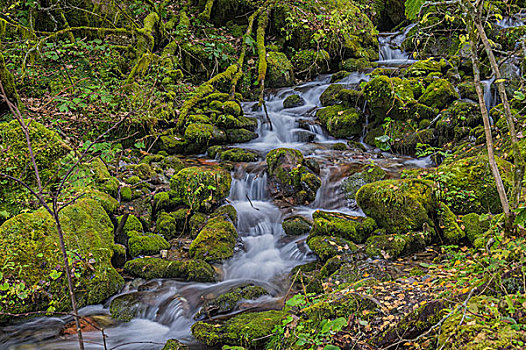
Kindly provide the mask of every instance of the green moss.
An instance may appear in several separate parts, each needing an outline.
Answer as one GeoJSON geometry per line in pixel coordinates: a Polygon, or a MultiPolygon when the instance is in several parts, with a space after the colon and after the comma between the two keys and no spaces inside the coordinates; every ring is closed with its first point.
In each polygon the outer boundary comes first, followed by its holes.
{"type": "Polygon", "coordinates": [[[139,315],[142,310],[143,312],[145,308],[138,299],[138,293],[131,293],[118,296],[111,301],[110,308],[110,314],[113,319],[121,321],[128,322],[139,315]]]}
{"type": "Polygon", "coordinates": [[[169,192],[159,192],[154,195],[153,209],[154,213],[158,213],[164,210],[165,211],[169,211],[175,208],[177,204],[176,200],[170,198],[170,196],[169,192]]]}
{"type": "Polygon", "coordinates": [[[340,84],[331,84],[330,86],[326,88],[320,96],[320,101],[323,107],[324,106],[329,106],[340,103],[339,95],[340,91],[344,89],[344,85],[340,84]]]}
{"type": "Polygon", "coordinates": [[[125,180],[126,183],[131,185],[135,185],[141,182],[141,180],[138,176],[134,175],[125,180]]]}
{"type": "Polygon", "coordinates": [[[311,78],[319,74],[327,73],[329,69],[329,64],[330,56],[328,52],[324,50],[307,49],[296,52],[292,58],[292,62],[294,69],[295,74],[302,79],[306,79],[311,78]]]}
{"type": "MultiPolygon", "coordinates": [[[[62,258],[58,244],[59,239],[55,224],[50,215],[42,209],[32,213],[19,215],[5,222],[0,228],[0,259],[3,276],[2,283],[14,283],[15,280],[25,284],[29,296],[25,299],[20,299],[15,295],[7,295],[3,311],[15,313],[38,311],[45,311],[52,300],[57,311],[66,311],[70,309],[69,295],[62,265],[62,258]],[[62,275],[56,279],[51,278],[50,273],[58,271],[62,275]],[[25,267],[22,269],[13,269],[6,268],[10,264],[25,267]]],[[[73,277],[79,306],[99,303],[115,293],[120,289],[124,281],[110,264],[113,253],[113,226],[107,213],[97,201],[85,197],[61,210],[60,217],[66,246],[68,250],[77,252],[80,262],[75,264],[79,277],[73,277]],[[87,268],[82,261],[89,260],[93,269],[87,268]]]]}
{"type": "Polygon", "coordinates": [[[447,205],[442,202],[440,202],[438,210],[438,218],[439,226],[442,231],[444,239],[449,243],[454,244],[458,243],[465,238],[465,234],[462,230],[458,224],[456,215],[451,211],[447,205]]]}
{"type": "Polygon", "coordinates": [[[201,210],[210,211],[215,206],[221,203],[229,194],[231,182],[231,177],[229,173],[223,169],[217,168],[191,167],[183,169],[171,178],[170,183],[171,193],[173,197],[179,199],[193,210],[201,210]]]}
{"type": "Polygon", "coordinates": [[[419,99],[420,102],[428,106],[435,108],[442,109],[448,105],[451,102],[459,97],[453,85],[448,81],[444,79],[437,79],[429,85],[426,89],[423,94],[419,99]]]}
{"type": "Polygon", "coordinates": [[[440,73],[446,69],[448,65],[447,61],[444,58],[439,61],[431,58],[430,59],[417,61],[407,68],[404,73],[406,76],[419,77],[427,76],[431,73],[440,73]]]}
{"type": "Polygon", "coordinates": [[[267,63],[266,86],[272,88],[276,88],[290,86],[294,85],[294,76],[292,64],[284,53],[278,52],[268,52],[266,60],[267,63]]]}
{"type": "Polygon", "coordinates": [[[376,228],[376,223],[372,218],[357,217],[335,212],[327,212],[318,210],[313,213],[313,218],[314,224],[311,235],[327,235],[339,237],[349,240],[356,243],[362,243],[376,228]]]}
{"type": "Polygon", "coordinates": [[[248,142],[258,137],[258,134],[253,131],[242,128],[240,129],[229,129],[225,130],[228,142],[231,143],[243,143],[248,142]]]}
{"type": "Polygon", "coordinates": [[[413,84],[408,80],[403,80],[399,78],[390,78],[384,75],[380,75],[375,77],[365,85],[363,90],[364,96],[374,117],[372,121],[381,122],[387,116],[402,120],[407,118],[405,107],[406,103],[413,101],[414,97],[413,84]]]}
{"type": "Polygon", "coordinates": [[[386,173],[383,169],[373,163],[362,168],[362,170],[351,175],[343,180],[341,184],[341,189],[345,194],[346,198],[349,199],[354,200],[357,191],[365,184],[381,180],[386,177],[386,173]]]}
{"type": "Polygon", "coordinates": [[[187,142],[197,146],[199,150],[204,150],[208,145],[222,143],[226,141],[226,136],[225,132],[210,124],[192,123],[185,128],[184,138],[187,142]]]}
{"type": "MultiPolygon", "coordinates": [[[[124,225],[123,232],[129,235],[129,233],[133,231],[142,233],[143,231],[143,226],[141,222],[136,216],[131,214],[127,218],[126,222],[124,225]]],[[[119,216],[118,218],[117,216],[117,225],[119,225],[120,221],[121,220],[123,216],[119,216]]]]}
{"type": "Polygon", "coordinates": [[[362,132],[363,127],[361,117],[357,110],[352,107],[347,107],[340,105],[333,105],[319,110],[316,115],[319,119],[321,124],[325,127],[332,136],[339,138],[351,138],[349,137],[360,135],[362,132]]]}
{"type": "Polygon", "coordinates": [[[434,197],[433,190],[433,184],[431,181],[419,180],[384,180],[364,185],[358,190],[356,197],[357,203],[361,207],[365,214],[375,219],[379,227],[385,229],[390,233],[403,233],[420,229],[425,223],[432,224],[431,216],[437,204],[434,197]]]}
{"type": "Polygon", "coordinates": [[[162,237],[158,235],[152,234],[145,234],[131,231],[130,236],[128,242],[129,252],[132,257],[136,257],[142,255],[149,255],[158,254],[161,250],[165,250],[170,248],[170,244],[162,237]]]}
{"type": "Polygon", "coordinates": [[[411,254],[423,250],[430,241],[430,237],[426,233],[418,232],[409,232],[405,234],[391,235],[376,235],[369,237],[366,243],[366,254],[372,257],[395,258],[401,256],[411,254]]]}
{"type": "MultiPolygon", "coordinates": [[[[457,160],[447,164],[443,164],[438,168],[436,172],[432,172],[427,176],[434,179],[440,185],[442,199],[451,209],[455,214],[482,213],[490,212],[495,213],[502,213],[502,208],[486,155],[481,155],[457,160]]],[[[512,165],[508,162],[496,157],[496,161],[506,190],[512,189],[512,165]]]]}
{"type": "Polygon", "coordinates": [[[237,221],[238,216],[235,207],[229,204],[230,205],[225,205],[219,208],[213,212],[210,216],[210,217],[214,217],[223,215],[227,215],[233,223],[236,223],[237,221]]]}
{"type": "Polygon", "coordinates": [[[283,102],[283,108],[287,109],[288,108],[293,108],[301,106],[305,104],[305,100],[299,95],[298,94],[294,94],[287,97],[283,102]]]}
{"type": "Polygon", "coordinates": [[[134,276],[147,279],[162,278],[174,278],[188,281],[211,282],[215,281],[215,273],[212,267],[204,261],[196,259],[188,260],[170,261],[158,258],[139,258],[125,262],[124,271],[134,276]]]}
{"type": "Polygon", "coordinates": [[[189,226],[189,224],[191,213],[187,208],[183,208],[171,213],[162,212],[158,215],[156,223],[156,228],[157,232],[168,239],[170,239],[181,236],[185,233],[185,227],[189,226]]]}
{"type": "Polygon", "coordinates": [[[225,161],[240,162],[255,162],[259,158],[258,154],[255,153],[250,151],[239,148],[232,148],[220,153],[220,159],[225,161]]]}
{"type": "Polygon", "coordinates": [[[309,247],[320,259],[323,262],[335,256],[339,255],[352,253],[358,250],[358,247],[353,243],[344,239],[339,237],[321,236],[309,236],[307,243],[309,247]]]}
{"type": "Polygon", "coordinates": [[[189,347],[180,342],[175,339],[171,339],[169,340],[168,340],[162,349],[163,350],[188,350],[189,348],[189,347]]]}
{"type": "Polygon", "coordinates": [[[470,213],[465,215],[461,218],[461,222],[464,228],[464,231],[469,242],[473,243],[477,238],[481,236],[489,229],[490,225],[489,220],[485,219],[481,216],[475,213],[470,213]]]}
{"type": "Polygon", "coordinates": [[[302,216],[295,215],[285,219],[282,224],[284,230],[287,235],[293,235],[295,236],[308,234],[313,226],[313,222],[309,220],[302,216]]]}
{"type": "Polygon", "coordinates": [[[127,202],[127,201],[131,201],[132,197],[132,191],[130,187],[126,186],[122,187],[120,189],[121,200],[127,202]]]}
{"type": "Polygon", "coordinates": [[[364,57],[356,59],[352,58],[346,59],[346,60],[342,62],[340,68],[344,70],[353,72],[358,71],[363,71],[369,69],[374,68],[378,65],[377,64],[376,62],[372,62],[367,58],[362,58],[364,57]]]}
{"type": "Polygon", "coordinates": [[[273,196],[280,197],[292,202],[303,203],[312,202],[315,198],[317,189],[321,186],[321,181],[317,176],[310,172],[308,168],[303,165],[304,159],[300,151],[294,149],[282,148],[271,150],[267,155],[266,160],[268,168],[270,191],[273,196]]]}
{"type": "Polygon", "coordinates": [[[259,286],[249,285],[236,287],[229,290],[225,293],[211,300],[205,300],[205,301],[200,311],[196,314],[195,319],[201,319],[205,317],[209,318],[219,314],[229,313],[235,310],[238,303],[242,301],[250,300],[254,300],[264,295],[268,295],[268,292],[263,288],[259,286]]]}
{"type": "Polygon", "coordinates": [[[235,246],[237,239],[237,232],[231,221],[223,216],[219,216],[210,219],[199,233],[190,246],[189,252],[190,256],[204,260],[208,262],[221,261],[229,258],[233,256],[235,246]]]}
{"type": "Polygon", "coordinates": [[[282,318],[287,314],[283,311],[264,311],[266,312],[246,313],[242,314],[229,319],[222,324],[199,322],[195,323],[192,327],[192,335],[199,341],[210,347],[222,344],[238,346],[247,346],[252,349],[260,348],[265,341],[264,338],[273,332],[274,327],[280,323],[282,318]]]}

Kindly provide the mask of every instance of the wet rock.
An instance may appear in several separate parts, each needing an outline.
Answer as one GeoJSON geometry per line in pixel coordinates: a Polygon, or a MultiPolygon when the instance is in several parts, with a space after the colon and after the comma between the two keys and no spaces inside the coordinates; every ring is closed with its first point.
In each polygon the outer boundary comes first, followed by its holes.
{"type": "Polygon", "coordinates": [[[141,293],[130,293],[115,297],[112,301],[110,305],[110,313],[113,319],[121,321],[128,322],[135,318],[142,312],[146,309],[146,305],[141,303],[141,293]]]}
{"type": "Polygon", "coordinates": [[[312,228],[313,222],[302,216],[295,215],[285,219],[282,224],[282,226],[286,234],[296,236],[308,234],[312,228]]]}
{"type": "Polygon", "coordinates": [[[168,340],[162,349],[163,350],[189,350],[189,347],[180,342],[175,339],[172,339],[168,340]]]}
{"type": "Polygon", "coordinates": [[[341,190],[344,192],[347,199],[354,200],[356,193],[360,188],[366,184],[384,179],[386,177],[386,173],[383,169],[378,166],[374,164],[364,165],[360,172],[356,172],[343,180],[341,186],[341,190]]]}
{"type": "Polygon", "coordinates": [[[201,309],[194,318],[197,320],[208,318],[221,314],[226,314],[236,310],[238,304],[242,301],[254,300],[264,295],[268,295],[268,292],[264,288],[253,285],[246,285],[233,288],[217,297],[210,300],[205,300],[205,301],[201,309]]]}
{"type": "Polygon", "coordinates": [[[225,130],[227,137],[228,142],[231,143],[243,143],[248,142],[258,137],[257,133],[253,131],[242,128],[238,129],[229,129],[225,130]]]}
{"type": "Polygon", "coordinates": [[[259,157],[257,153],[239,148],[231,148],[222,152],[221,152],[219,156],[221,160],[227,161],[238,162],[252,162],[256,161],[259,157]]]}
{"type": "Polygon", "coordinates": [[[304,165],[304,158],[300,151],[292,149],[282,148],[270,151],[267,155],[266,159],[268,167],[270,194],[277,199],[282,199],[292,204],[305,204],[311,202],[315,199],[317,189],[321,186],[321,180],[304,165]]]}
{"type": "Polygon", "coordinates": [[[216,216],[218,217],[211,218],[199,233],[191,245],[189,252],[190,256],[196,258],[204,260],[208,262],[213,262],[225,260],[233,256],[234,250],[238,235],[236,230],[230,219],[224,216],[216,216]]]}
{"type": "MultiPolygon", "coordinates": [[[[369,237],[365,244],[366,248],[365,250],[366,254],[372,257],[379,257],[385,259],[394,258],[415,253],[424,250],[427,245],[431,243],[435,235],[434,230],[429,229],[419,232],[415,232],[411,231],[403,234],[380,234],[369,237]]],[[[426,226],[427,229],[430,226],[426,226]]]]}
{"type": "Polygon", "coordinates": [[[210,216],[211,217],[221,216],[226,215],[235,224],[237,221],[238,215],[236,210],[234,206],[233,206],[229,204],[221,207],[215,210],[210,216]]]}
{"type": "Polygon", "coordinates": [[[252,348],[257,348],[266,342],[263,338],[271,334],[275,326],[280,323],[282,318],[286,315],[286,311],[264,311],[266,312],[247,313],[236,316],[222,323],[213,323],[197,322],[192,327],[192,335],[199,341],[210,347],[221,345],[226,345],[239,346],[248,345],[252,348]]]}
{"type": "Polygon", "coordinates": [[[360,114],[354,107],[346,107],[342,105],[333,105],[319,110],[316,115],[320,122],[332,136],[339,138],[348,138],[362,134],[363,122],[360,114]]]}
{"type": "Polygon", "coordinates": [[[163,278],[174,278],[188,281],[211,282],[215,281],[215,273],[213,268],[206,262],[198,259],[173,261],[166,260],[158,258],[139,258],[126,262],[124,269],[125,272],[134,276],[146,279],[163,278]]]}
{"type": "Polygon", "coordinates": [[[437,206],[433,193],[433,182],[425,180],[383,180],[364,185],[357,193],[356,198],[358,204],[366,214],[374,219],[380,228],[384,228],[390,233],[403,233],[421,229],[424,223],[432,225],[432,216],[437,206]]]}
{"type": "Polygon", "coordinates": [[[305,100],[299,95],[295,94],[287,97],[283,102],[283,108],[287,109],[288,108],[293,108],[297,107],[302,106],[305,104],[305,100]]]}

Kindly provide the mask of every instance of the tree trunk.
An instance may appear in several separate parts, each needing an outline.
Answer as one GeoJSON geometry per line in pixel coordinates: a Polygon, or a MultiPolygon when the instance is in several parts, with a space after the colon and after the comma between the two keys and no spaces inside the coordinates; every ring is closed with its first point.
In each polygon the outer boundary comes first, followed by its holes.
{"type": "Polygon", "coordinates": [[[491,132],[489,115],[485,105],[484,92],[481,85],[478,54],[476,46],[477,42],[476,36],[474,32],[474,28],[468,25],[468,31],[470,39],[471,54],[471,58],[473,66],[473,70],[475,87],[479,102],[479,107],[482,115],[488,153],[488,160],[496,185],[499,197],[506,219],[506,228],[510,229],[513,223],[513,216],[511,211],[506,193],[498,167],[495,159],[492,136],[491,132]]]}

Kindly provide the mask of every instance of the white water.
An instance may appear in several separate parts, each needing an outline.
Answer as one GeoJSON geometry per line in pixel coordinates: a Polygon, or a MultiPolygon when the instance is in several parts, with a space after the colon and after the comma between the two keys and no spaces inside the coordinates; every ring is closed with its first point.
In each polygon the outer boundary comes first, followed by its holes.
{"type": "Polygon", "coordinates": [[[403,29],[405,30],[401,32],[391,33],[380,33],[378,37],[380,48],[380,59],[377,63],[384,65],[395,65],[410,64],[416,62],[415,60],[409,58],[409,54],[403,51],[400,47],[407,36],[408,32],[417,24],[413,24],[403,29]]]}

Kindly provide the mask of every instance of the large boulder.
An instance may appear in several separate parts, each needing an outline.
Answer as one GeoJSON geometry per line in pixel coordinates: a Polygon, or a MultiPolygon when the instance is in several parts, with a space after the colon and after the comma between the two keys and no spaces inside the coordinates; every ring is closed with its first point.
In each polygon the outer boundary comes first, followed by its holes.
{"type": "Polygon", "coordinates": [[[313,201],[316,196],[316,192],[321,185],[321,179],[304,165],[305,161],[301,152],[295,149],[281,148],[270,151],[267,155],[266,160],[268,167],[270,193],[274,198],[278,198],[286,201],[292,204],[305,204],[313,201]]]}
{"type": "MultiPolygon", "coordinates": [[[[36,186],[36,177],[30,160],[27,142],[21,127],[15,119],[7,123],[2,123],[0,130],[0,168],[3,173],[18,178],[32,186],[36,186]]],[[[69,148],[62,140],[57,133],[47,128],[43,125],[33,120],[25,120],[29,127],[29,134],[36,163],[39,169],[42,185],[55,180],[56,173],[60,166],[60,160],[69,152],[69,148]]],[[[6,219],[20,213],[24,203],[28,203],[34,199],[29,192],[16,182],[3,179],[0,183],[0,223],[6,219]]]]}
{"type": "Polygon", "coordinates": [[[231,182],[231,175],[226,171],[220,168],[191,167],[183,169],[171,178],[170,182],[171,196],[182,202],[191,209],[196,211],[199,210],[210,211],[224,200],[229,194],[231,182]]]}
{"type": "MultiPolygon", "coordinates": [[[[55,222],[47,211],[40,209],[33,213],[21,214],[5,222],[0,228],[0,261],[4,267],[2,271],[2,284],[10,290],[5,297],[4,312],[17,313],[46,310],[51,307],[58,311],[68,311],[70,306],[62,256],[59,247],[59,239],[55,222]],[[12,265],[13,269],[5,268],[12,265]]],[[[117,292],[125,282],[110,263],[114,249],[112,222],[103,207],[95,199],[83,198],[61,210],[60,217],[66,248],[74,256],[73,263],[75,274],[73,281],[79,306],[99,303],[117,292]]]]}
{"type": "Polygon", "coordinates": [[[433,182],[426,180],[386,180],[370,183],[363,186],[356,194],[356,199],[358,204],[367,216],[371,217],[375,220],[379,227],[384,229],[389,233],[404,233],[421,229],[425,224],[433,225],[432,217],[435,211],[437,205],[433,191],[433,182]]]}
{"type": "Polygon", "coordinates": [[[433,108],[441,109],[447,106],[451,102],[459,98],[459,96],[454,87],[450,82],[444,79],[437,79],[428,86],[419,100],[423,104],[433,108]]]}

